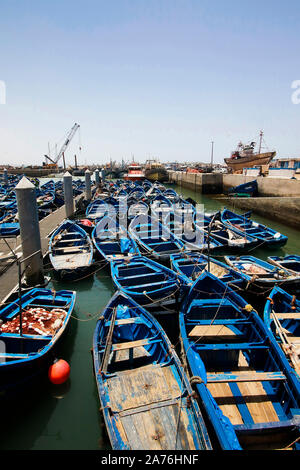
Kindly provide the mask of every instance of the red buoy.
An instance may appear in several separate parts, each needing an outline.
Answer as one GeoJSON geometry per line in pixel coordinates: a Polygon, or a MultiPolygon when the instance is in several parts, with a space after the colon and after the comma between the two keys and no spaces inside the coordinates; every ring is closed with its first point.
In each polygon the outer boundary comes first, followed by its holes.
{"type": "Polygon", "coordinates": [[[64,360],[60,359],[55,361],[54,362],[50,367],[48,373],[49,380],[54,384],[61,384],[65,382],[66,382],[69,377],[70,373],[70,367],[68,363],[64,360]]]}

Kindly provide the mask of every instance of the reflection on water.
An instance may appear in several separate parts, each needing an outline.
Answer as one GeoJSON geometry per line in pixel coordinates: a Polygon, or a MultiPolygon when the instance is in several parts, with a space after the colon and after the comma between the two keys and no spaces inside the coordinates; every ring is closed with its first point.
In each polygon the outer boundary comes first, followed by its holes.
{"type": "MultiPolygon", "coordinates": [[[[109,449],[110,445],[105,431],[93,372],[91,351],[93,334],[97,319],[108,302],[114,290],[110,275],[109,267],[101,265],[95,273],[79,281],[67,282],[52,281],[50,287],[57,290],[64,289],[76,290],[77,294],[75,307],[68,332],[56,356],[68,361],[71,367],[70,380],[62,386],[54,386],[46,379],[35,387],[27,397],[19,398],[10,403],[9,407],[2,406],[1,416],[0,449],[109,449]]],[[[299,254],[299,232],[280,223],[271,221],[255,215],[257,221],[264,223],[285,234],[289,237],[287,245],[279,250],[254,250],[253,255],[266,259],[270,254],[277,254],[282,255],[295,253],[299,254]]],[[[222,203],[212,198],[206,197],[184,188],[174,188],[186,198],[189,197],[204,205],[207,212],[218,210],[222,207],[222,203]]],[[[165,316],[160,320],[172,343],[179,352],[178,322],[169,316],[165,316]]],[[[241,213],[237,208],[236,212],[241,213]]]]}

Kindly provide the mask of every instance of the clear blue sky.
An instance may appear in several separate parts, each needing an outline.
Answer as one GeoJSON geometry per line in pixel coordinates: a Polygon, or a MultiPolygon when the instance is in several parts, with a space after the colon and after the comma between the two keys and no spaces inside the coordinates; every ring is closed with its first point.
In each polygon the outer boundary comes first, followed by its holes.
{"type": "Polygon", "coordinates": [[[71,164],[81,142],[82,150],[79,163],[103,163],[110,158],[114,160],[130,159],[132,154],[141,162],[151,156],[159,157],[163,161],[209,161],[211,141],[215,141],[215,161],[222,162],[239,141],[254,140],[263,128],[268,146],[277,150],[279,156],[300,156],[300,106],[291,102],[291,82],[300,79],[299,55],[300,5],[299,0],[159,0],[78,0],[43,1],[7,0],[1,2],[0,29],[1,58],[0,77],[6,84],[6,104],[0,104],[0,163],[39,164],[50,143],[52,147],[62,139],[76,121],[82,128],[65,154],[71,164]]]}

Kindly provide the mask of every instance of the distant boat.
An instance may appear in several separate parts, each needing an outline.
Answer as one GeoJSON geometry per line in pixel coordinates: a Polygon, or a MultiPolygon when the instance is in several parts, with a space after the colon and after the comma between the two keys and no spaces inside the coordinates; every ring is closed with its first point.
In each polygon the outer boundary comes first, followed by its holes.
{"type": "Polygon", "coordinates": [[[146,163],[145,172],[145,176],[147,179],[151,181],[166,182],[168,181],[168,173],[164,166],[157,160],[147,160],[146,163]]]}
{"type": "Polygon", "coordinates": [[[100,401],[109,438],[113,450],[151,450],[155,451],[182,450],[211,450],[212,448],[206,427],[188,379],[175,351],[160,324],[144,309],[125,294],[117,292],[105,308],[94,332],[93,347],[93,358],[94,372],[100,401]]]}
{"type": "Polygon", "coordinates": [[[273,151],[261,153],[261,148],[263,133],[261,130],[260,135],[260,139],[259,148],[258,152],[254,152],[255,147],[256,143],[252,141],[249,145],[244,145],[240,142],[238,145],[238,149],[233,152],[232,153],[230,158],[225,158],[224,160],[228,167],[235,171],[255,166],[268,165],[275,156],[277,152],[273,151]]]}
{"type": "Polygon", "coordinates": [[[134,162],[132,162],[128,167],[128,173],[124,175],[124,180],[131,181],[142,181],[146,178],[145,177],[144,171],[143,171],[141,166],[134,162]]]}
{"type": "Polygon", "coordinates": [[[232,197],[250,197],[257,196],[258,192],[258,187],[257,180],[255,180],[233,187],[228,190],[228,195],[232,197]]]}

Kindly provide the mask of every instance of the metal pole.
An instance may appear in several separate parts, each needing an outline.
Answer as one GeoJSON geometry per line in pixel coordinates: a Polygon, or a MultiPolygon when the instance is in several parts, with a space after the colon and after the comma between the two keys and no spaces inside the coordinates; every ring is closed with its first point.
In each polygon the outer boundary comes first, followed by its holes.
{"type": "Polygon", "coordinates": [[[212,140],[211,145],[212,143],[211,156],[211,170],[213,167],[213,157],[214,147],[214,143],[212,140]]]}

